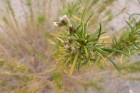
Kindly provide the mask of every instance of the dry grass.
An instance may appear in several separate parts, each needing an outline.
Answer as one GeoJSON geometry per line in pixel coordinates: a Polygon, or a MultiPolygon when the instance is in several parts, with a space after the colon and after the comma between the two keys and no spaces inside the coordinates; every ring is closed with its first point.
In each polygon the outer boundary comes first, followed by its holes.
{"type": "Polygon", "coordinates": [[[50,86],[48,78],[50,76],[50,72],[54,67],[55,66],[52,58],[51,55],[51,51],[50,46],[47,41],[48,33],[52,28],[50,23],[48,22],[52,22],[51,15],[51,11],[47,11],[45,10],[50,10],[49,4],[53,2],[49,1],[42,0],[41,2],[34,1],[36,2],[30,2],[30,0],[21,0],[22,9],[23,13],[22,18],[19,19],[18,15],[17,17],[16,9],[12,8],[15,7],[12,5],[10,0],[3,0],[4,7],[5,7],[2,11],[3,16],[1,16],[1,25],[0,23],[1,29],[0,27],[1,32],[0,37],[0,53],[2,62],[1,69],[1,76],[0,76],[2,84],[1,89],[0,89],[3,93],[7,91],[17,93],[44,93],[42,92],[48,85],[48,89],[50,86]],[[42,5],[41,9],[36,9],[40,7],[38,7],[38,3],[42,4],[42,5]],[[43,5],[46,1],[48,5],[43,5]]]}
{"type": "MultiPolygon", "coordinates": [[[[22,15],[21,13],[20,17],[16,11],[16,7],[10,2],[13,0],[2,0],[3,7],[0,9],[1,13],[0,30],[0,82],[0,93],[51,93],[55,91],[57,93],[68,93],[63,91],[65,90],[74,92],[74,86],[79,86],[80,82],[76,81],[64,74],[55,72],[54,71],[56,67],[56,63],[54,59],[51,54],[52,48],[48,41],[51,32],[56,32],[59,30],[52,26],[52,22],[57,19],[59,15],[67,14],[71,19],[74,19],[73,15],[79,17],[86,6],[88,10],[87,15],[90,15],[94,9],[94,14],[89,23],[89,30],[94,31],[98,24],[101,22],[105,28],[106,25],[112,18],[111,10],[109,6],[114,0],[109,0],[101,2],[94,0],[90,0],[85,2],[84,0],[79,0],[68,2],[65,0],[17,0],[17,2],[21,4],[22,15]],[[69,86],[73,86],[73,89],[70,90],[69,86]],[[62,82],[62,87],[61,85],[62,82]]],[[[85,72],[88,72],[90,68],[86,67],[87,68],[85,72]]],[[[90,85],[96,86],[96,83],[90,85]]]]}

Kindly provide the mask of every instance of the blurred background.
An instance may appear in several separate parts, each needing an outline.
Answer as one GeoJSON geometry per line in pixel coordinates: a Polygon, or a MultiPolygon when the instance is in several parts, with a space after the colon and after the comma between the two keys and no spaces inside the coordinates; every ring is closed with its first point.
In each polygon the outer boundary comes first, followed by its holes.
{"type": "MultiPolygon", "coordinates": [[[[92,68],[81,70],[81,73],[76,73],[71,77],[65,74],[66,73],[62,74],[54,71],[56,67],[56,61],[52,55],[52,47],[47,40],[50,39],[50,33],[57,33],[58,29],[53,26],[53,22],[59,19],[59,17],[66,14],[70,19],[74,19],[73,16],[81,17],[82,12],[86,6],[87,10],[87,19],[91,12],[93,12],[93,16],[89,24],[89,31],[93,31],[98,27],[99,23],[103,23],[103,30],[109,35],[115,34],[119,36],[119,35],[123,30],[128,28],[126,21],[130,21],[129,16],[134,13],[140,13],[140,3],[136,0],[0,0],[0,93],[140,93],[140,57],[137,53],[129,59],[122,59],[125,64],[119,64],[122,69],[122,73],[118,73],[112,66],[104,65],[104,64],[99,67],[92,68]]],[[[139,21],[139,17],[135,15],[136,21],[139,21]]],[[[113,59],[119,61],[118,59],[113,59]]]]}

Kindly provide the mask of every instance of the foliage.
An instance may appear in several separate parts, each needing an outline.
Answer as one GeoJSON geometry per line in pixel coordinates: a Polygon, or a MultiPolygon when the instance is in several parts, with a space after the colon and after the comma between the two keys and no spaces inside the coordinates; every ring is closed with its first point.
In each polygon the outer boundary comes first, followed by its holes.
{"type": "MultiPolygon", "coordinates": [[[[129,27],[129,29],[128,30],[123,32],[119,38],[113,37],[112,41],[113,43],[112,44],[112,48],[116,50],[118,50],[130,55],[131,57],[132,53],[133,53],[140,50],[140,46],[139,48],[140,44],[140,38],[139,40],[140,32],[139,28],[140,29],[139,23],[138,21],[137,25],[132,26],[131,24],[127,22],[127,23],[129,27]]],[[[117,53],[113,53],[116,55],[117,55],[117,53]]]]}
{"type": "MultiPolygon", "coordinates": [[[[127,56],[136,51],[139,50],[139,31],[140,23],[137,21],[137,27],[132,25],[128,24],[131,28],[129,32],[124,32],[119,38],[113,37],[113,43],[107,40],[112,40],[104,33],[107,31],[106,26],[107,24],[113,17],[110,7],[107,7],[116,0],[112,0],[64,0],[17,0],[18,3],[22,3],[20,5],[21,11],[20,16],[17,12],[17,7],[12,4],[12,0],[2,0],[1,3],[4,4],[4,7],[0,7],[0,13],[1,11],[0,18],[0,73],[2,74],[0,77],[0,92],[13,93],[42,93],[47,90],[47,92],[52,89],[52,84],[53,84],[57,92],[67,86],[63,86],[63,76],[58,69],[69,71],[71,75],[75,70],[76,67],[79,72],[81,68],[87,66],[92,66],[92,68],[97,64],[107,63],[108,59],[118,70],[118,68],[113,60],[113,58],[119,55],[127,55],[127,56]],[[57,28],[57,29],[52,26],[52,22],[60,15],[64,15],[65,14],[69,17],[67,21],[68,24],[64,24],[66,20],[62,22],[56,22],[54,25],[63,26],[65,30],[57,28]],[[52,51],[53,47],[49,44],[48,39],[53,39],[49,37],[53,35],[54,42],[50,42],[56,45],[55,46],[53,51],[55,58],[52,56],[52,51]],[[55,57],[59,62],[56,69],[55,57]],[[52,77],[52,80],[51,80],[47,77],[52,77]],[[121,44],[125,44],[126,48],[121,44]],[[123,42],[122,40],[126,41],[128,42],[123,42]],[[56,72],[53,72],[55,68],[56,72]],[[99,25],[100,21],[102,24],[99,25]]],[[[102,89],[99,85],[95,83],[91,83],[90,85],[98,89],[102,89]]],[[[62,93],[62,91],[59,92],[62,93]]]]}
{"type": "MultiPolygon", "coordinates": [[[[107,6],[109,6],[116,0],[106,0],[102,1],[96,0],[87,0],[89,1],[81,0],[75,0],[67,2],[65,1],[67,0],[63,0],[62,7],[62,9],[59,15],[66,15],[70,18],[73,19],[73,16],[77,16],[77,17],[81,18],[82,15],[84,10],[86,9],[85,14],[87,15],[89,16],[87,16],[84,16],[85,21],[86,20],[89,18],[87,17],[90,16],[92,12],[93,14],[88,23],[89,29],[91,28],[95,28],[96,30],[98,26],[98,23],[102,22],[102,24],[104,27],[108,24],[107,23],[111,21],[112,18],[113,20],[113,16],[111,8],[107,6]]],[[[74,23],[76,23],[78,22],[74,22],[71,19],[71,22],[73,22],[74,26],[75,24],[74,23]]],[[[92,29],[92,31],[96,31],[93,29],[92,29]]]]}
{"type": "Polygon", "coordinates": [[[84,20],[85,16],[85,10],[81,19],[75,16],[75,17],[79,22],[80,20],[80,25],[76,26],[74,25],[77,23],[73,24],[72,24],[71,20],[68,19],[66,15],[62,17],[60,17],[60,22],[55,22],[55,25],[60,27],[64,26],[66,29],[66,31],[59,32],[61,33],[54,36],[56,38],[53,43],[55,46],[54,53],[58,59],[59,63],[58,64],[58,68],[63,69],[70,71],[70,74],[71,76],[75,68],[80,69],[80,67],[86,64],[93,64],[98,63],[102,60],[105,60],[106,62],[106,59],[112,63],[116,68],[119,72],[119,69],[115,63],[112,59],[113,58],[119,55],[124,55],[129,57],[129,54],[133,53],[133,51],[137,51],[140,49],[139,46],[139,35],[140,31],[138,26],[133,26],[133,27],[127,22],[130,28],[130,30],[131,31],[122,33],[122,35],[117,40],[115,36],[113,37],[112,42],[108,42],[103,39],[102,34],[106,33],[104,32],[102,32],[102,27],[100,23],[100,27],[93,33],[91,33],[87,32],[88,27],[88,23],[93,14],[92,13],[86,21],[84,20]]]}
{"type": "MultiPolygon", "coordinates": [[[[93,34],[95,35],[89,34],[86,33],[88,25],[86,21],[85,23],[83,20],[79,19],[81,22],[81,24],[77,27],[75,29],[71,23],[66,21],[67,24],[64,24],[65,27],[69,26],[68,28],[69,28],[69,31],[63,32],[58,36],[55,38],[57,39],[55,43],[56,44],[56,48],[54,53],[59,56],[58,57],[60,62],[59,64],[59,68],[66,69],[70,68],[70,75],[72,75],[72,73],[75,67],[78,69],[80,69],[80,66],[86,64],[90,62],[88,61],[94,60],[98,61],[92,57],[95,57],[92,55],[102,55],[99,57],[104,57],[102,54],[104,51],[99,47],[103,45],[101,44],[103,43],[99,42],[99,39],[102,33],[101,32],[101,24],[99,30],[96,30],[98,31],[93,34]]],[[[63,24],[63,20],[69,20],[65,18],[65,19],[60,20],[63,24]]]]}

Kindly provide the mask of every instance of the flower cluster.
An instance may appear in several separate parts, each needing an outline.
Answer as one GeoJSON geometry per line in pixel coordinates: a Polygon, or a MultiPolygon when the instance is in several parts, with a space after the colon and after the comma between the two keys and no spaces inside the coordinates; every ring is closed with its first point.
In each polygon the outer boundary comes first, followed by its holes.
{"type": "Polygon", "coordinates": [[[69,17],[68,19],[67,15],[65,15],[59,18],[59,22],[54,22],[55,27],[56,26],[60,26],[59,27],[65,26],[69,28],[69,36],[67,37],[67,41],[64,42],[64,48],[69,51],[73,52],[71,53],[76,53],[76,49],[73,45],[72,47],[73,39],[73,34],[76,33],[76,30],[70,22],[69,17]]]}
{"type": "Polygon", "coordinates": [[[59,20],[61,22],[54,22],[53,24],[56,26],[67,26],[69,24],[69,20],[67,16],[68,15],[65,15],[59,18],[59,20]]]}

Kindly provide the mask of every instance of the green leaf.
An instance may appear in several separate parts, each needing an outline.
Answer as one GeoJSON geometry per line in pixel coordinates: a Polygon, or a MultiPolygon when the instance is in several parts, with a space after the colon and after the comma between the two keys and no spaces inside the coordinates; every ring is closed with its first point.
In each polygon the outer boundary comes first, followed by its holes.
{"type": "Polygon", "coordinates": [[[100,23],[99,33],[97,38],[97,42],[99,39],[101,34],[102,28],[101,24],[100,23]]]}
{"type": "Polygon", "coordinates": [[[126,21],[126,22],[131,29],[133,33],[134,29],[129,22],[126,21]]]}
{"type": "Polygon", "coordinates": [[[82,38],[85,39],[86,35],[87,28],[87,24],[83,23],[83,27],[82,38]]]}
{"type": "Polygon", "coordinates": [[[100,60],[101,57],[98,55],[98,56],[94,63],[97,64],[100,60]]]}
{"type": "Polygon", "coordinates": [[[102,55],[108,59],[114,66],[117,70],[119,73],[120,71],[120,70],[113,60],[110,59],[107,55],[102,52],[104,51],[101,51],[101,50],[97,48],[98,53],[102,54],[102,55]]]}
{"type": "Polygon", "coordinates": [[[93,15],[93,13],[92,13],[87,20],[86,23],[87,24],[90,19],[93,15]]]}
{"type": "Polygon", "coordinates": [[[102,33],[101,34],[102,28],[101,23],[99,28],[98,33],[95,44],[94,45],[96,44],[100,37],[102,33]]]}
{"type": "Polygon", "coordinates": [[[120,50],[108,48],[102,48],[102,50],[112,52],[116,52],[121,53],[129,57],[129,55],[124,52],[120,50]]]}

